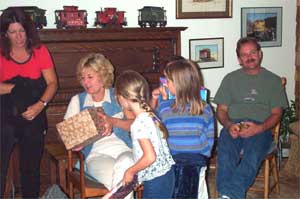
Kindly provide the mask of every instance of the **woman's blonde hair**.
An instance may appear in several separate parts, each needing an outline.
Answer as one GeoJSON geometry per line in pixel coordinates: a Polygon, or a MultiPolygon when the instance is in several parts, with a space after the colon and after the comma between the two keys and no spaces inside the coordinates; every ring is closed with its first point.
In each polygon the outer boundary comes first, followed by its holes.
{"type": "Polygon", "coordinates": [[[149,88],[148,84],[146,80],[142,75],[135,71],[130,70],[126,70],[128,71],[125,71],[116,78],[115,87],[115,91],[117,96],[121,96],[128,100],[132,101],[133,102],[139,103],[140,107],[146,111],[152,118],[152,119],[162,132],[164,137],[165,139],[168,135],[167,131],[165,127],[157,116],[156,116],[151,108],[148,103],[149,99],[149,88]]]}
{"type": "Polygon", "coordinates": [[[173,82],[176,94],[176,98],[175,102],[172,107],[174,111],[184,112],[188,103],[190,106],[190,113],[193,115],[199,115],[203,113],[204,106],[204,102],[201,100],[200,93],[201,86],[203,85],[203,80],[197,64],[189,60],[181,59],[182,60],[177,60],[169,62],[164,69],[164,73],[167,78],[173,82]]]}
{"type": "Polygon", "coordinates": [[[86,68],[90,68],[94,70],[98,75],[102,82],[104,87],[108,88],[112,87],[114,79],[114,68],[110,61],[102,54],[98,53],[91,53],[81,58],[77,66],[77,78],[80,82],[81,81],[82,71],[86,68]]]}

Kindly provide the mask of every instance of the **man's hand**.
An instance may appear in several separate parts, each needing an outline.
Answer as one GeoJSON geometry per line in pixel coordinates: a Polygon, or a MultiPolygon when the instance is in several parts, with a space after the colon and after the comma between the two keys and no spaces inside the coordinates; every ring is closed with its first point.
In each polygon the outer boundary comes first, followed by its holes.
{"type": "Polygon", "coordinates": [[[235,139],[239,136],[240,128],[241,127],[237,124],[231,124],[228,128],[228,130],[232,138],[235,139]]]}
{"type": "Polygon", "coordinates": [[[243,138],[247,138],[255,135],[263,131],[262,125],[259,125],[249,121],[245,121],[244,123],[243,121],[243,125],[247,126],[247,128],[242,128],[239,133],[239,136],[243,138]]]}

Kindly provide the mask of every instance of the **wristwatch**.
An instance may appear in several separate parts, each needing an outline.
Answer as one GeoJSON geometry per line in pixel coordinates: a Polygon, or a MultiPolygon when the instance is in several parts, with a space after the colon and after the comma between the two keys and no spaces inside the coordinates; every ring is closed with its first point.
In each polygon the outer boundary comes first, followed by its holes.
{"type": "Polygon", "coordinates": [[[38,100],[45,106],[47,106],[48,102],[45,101],[41,99],[38,100]]]}

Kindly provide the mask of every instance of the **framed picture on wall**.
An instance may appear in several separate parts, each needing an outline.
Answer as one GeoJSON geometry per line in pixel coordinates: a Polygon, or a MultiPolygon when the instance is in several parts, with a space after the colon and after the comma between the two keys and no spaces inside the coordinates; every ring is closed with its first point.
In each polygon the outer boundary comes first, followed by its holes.
{"type": "Polygon", "coordinates": [[[176,0],[176,18],[178,19],[199,18],[228,18],[232,17],[232,1],[234,0],[176,0]]]}
{"type": "Polygon", "coordinates": [[[259,42],[262,47],[273,47],[282,45],[282,7],[249,7],[241,9],[241,36],[244,37],[246,36],[255,37],[259,42]]]}
{"type": "Polygon", "coordinates": [[[194,39],[190,39],[189,42],[189,58],[198,64],[201,69],[216,68],[224,67],[224,39],[225,38],[222,37],[218,38],[212,38],[194,39]]]}

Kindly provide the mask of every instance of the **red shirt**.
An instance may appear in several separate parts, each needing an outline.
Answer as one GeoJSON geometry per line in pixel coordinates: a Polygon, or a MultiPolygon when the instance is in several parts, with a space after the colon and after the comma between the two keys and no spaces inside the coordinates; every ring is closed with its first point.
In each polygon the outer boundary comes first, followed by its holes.
{"type": "Polygon", "coordinates": [[[18,76],[27,77],[32,79],[36,79],[40,77],[41,77],[41,71],[45,69],[48,69],[53,67],[53,63],[50,55],[47,49],[44,45],[41,45],[40,48],[34,48],[31,56],[27,62],[23,63],[18,63],[13,60],[8,60],[4,57],[0,55],[0,82],[2,82],[13,78],[14,77],[18,76]]]}

